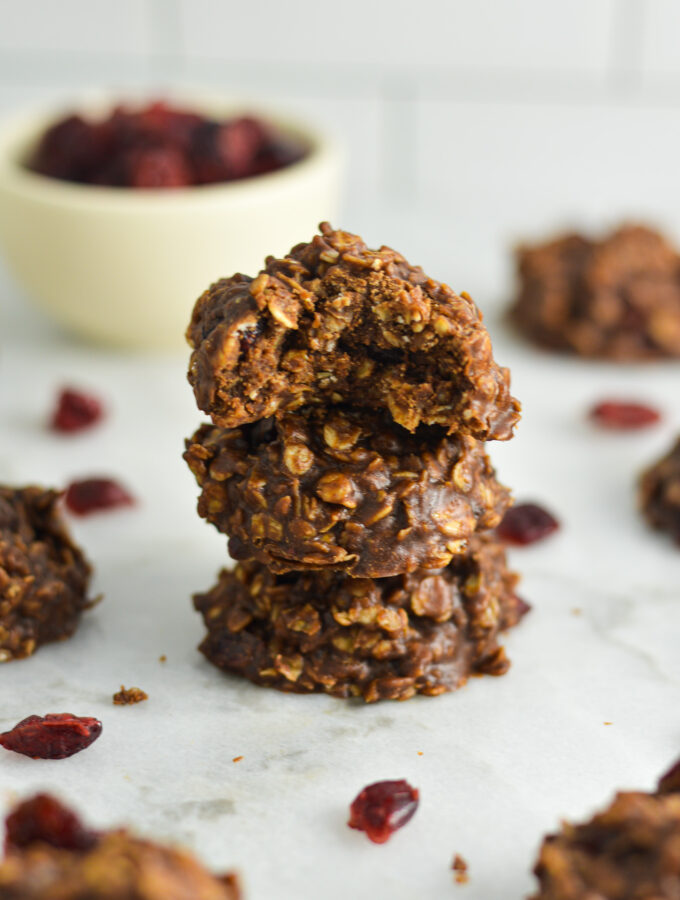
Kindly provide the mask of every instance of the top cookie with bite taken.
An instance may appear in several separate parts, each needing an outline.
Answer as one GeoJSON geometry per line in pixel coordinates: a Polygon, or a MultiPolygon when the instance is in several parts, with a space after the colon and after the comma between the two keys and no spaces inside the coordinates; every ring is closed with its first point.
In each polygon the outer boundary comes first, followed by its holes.
{"type": "Polygon", "coordinates": [[[413,433],[420,424],[445,426],[449,432],[467,433],[480,440],[509,439],[519,418],[519,403],[510,395],[508,370],[496,365],[488,332],[472,299],[428,277],[420,267],[410,265],[402,255],[387,247],[371,251],[360,237],[322,223],[321,232],[308,243],[297,244],[284,259],[267,258],[264,269],[254,278],[240,274],[216,282],[197,300],[186,336],[193,349],[189,374],[199,408],[209,414],[215,424],[230,429],[309,404],[347,404],[361,408],[387,408],[395,421],[413,433]]]}

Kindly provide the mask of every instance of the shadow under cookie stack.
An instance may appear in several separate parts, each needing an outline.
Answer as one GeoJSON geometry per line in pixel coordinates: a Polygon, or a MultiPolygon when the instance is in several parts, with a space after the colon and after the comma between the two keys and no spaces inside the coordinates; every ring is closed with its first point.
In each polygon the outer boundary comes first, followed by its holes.
{"type": "Polygon", "coordinates": [[[193,598],[208,630],[200,651],[220,669],[284,691],[319,692],[371,701],[437,694],[460,687],[471,674],[503,674],[509,665],[498,634],[516,624],[529,607],[515,594],[517,576],[507,569],[504,548],[492,532],[511,502],[509,491],[498,482],[485,451],[485,441],[509,439],[519,416],[519,405],[509,392],[509,374],[494,362],[489,336],[472,300],[431,279],[389,247],[370,251],[359,237],[322,225],[320,234],[282,259],[269,258],[255,279],[239,274],[216,283],[198,299],[187,335],[193,350],[189,374],[199,408],[212,418],[187,441],[185,458],[200,486],[198,513],[228,537],[236,568],[222,571],[213,588],[193,598]]]}

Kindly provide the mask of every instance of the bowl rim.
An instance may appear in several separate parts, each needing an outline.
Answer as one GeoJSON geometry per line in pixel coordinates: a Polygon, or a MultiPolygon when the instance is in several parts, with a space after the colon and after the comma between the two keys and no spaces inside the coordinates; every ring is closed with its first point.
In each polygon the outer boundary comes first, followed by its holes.
{"type": "Polygon", "coordinates": [[[340,146],[326,131],[300,118],[243,95],[232,95],[186,88],[153,91],[92,91],[75,95],[74,99],[48,105],[44,102],[3,117],[0,121],[0,191],[8,190],[46,201],[89,206],[95,204],[119,209],[183,204],[188,205],[249,198],[317,174],[320,169],[339,164],[342,155],[340,146]],[[49,125],[70,112],[79,111],[89,115],[105,114],[116,105],[141,106],[156,99],[214,114],[248,113],[264,119],[288,134],[304,141],[309,150],[300,160],[274,171],[231,181],[175,188],[157,188],[141,189],[76,183],[30,171],[20,157],[49,125]]]}

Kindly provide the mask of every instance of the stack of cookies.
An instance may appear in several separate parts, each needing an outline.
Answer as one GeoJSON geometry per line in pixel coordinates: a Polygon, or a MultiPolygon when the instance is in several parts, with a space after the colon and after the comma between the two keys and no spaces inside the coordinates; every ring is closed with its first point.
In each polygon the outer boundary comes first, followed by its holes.
{"type": "Polygon", "coordinates": [[[193,349],[189,375],[199,408],[211,417],[187,443],[185,457],[201,488],[197,511],[227,537],[236,568],[222,571],[214,588],[193,598],[209,630],[200,650],[219,668],[285,691],[321,691],[343,697],[407,699],[417,693],[434,695],[459,687],[474,673],[502,674],[510,665],[498,640],[499,633],[517,623],[528,607],[515,595],[516,576],[507,569],[505,552],[492,532],[511,502],[509,491],[497,481],[483,442],[509,439],[519,416],[519,405],[509,392],[509,373],[494,362],[489,336],[472,300],[431,279],[389,247],[370,251],[359,237],[322,225],[320,234],[282,259],[269,258],[256,279],[239,274],[215,283],[197,302],[187,336],[193,349]]]}

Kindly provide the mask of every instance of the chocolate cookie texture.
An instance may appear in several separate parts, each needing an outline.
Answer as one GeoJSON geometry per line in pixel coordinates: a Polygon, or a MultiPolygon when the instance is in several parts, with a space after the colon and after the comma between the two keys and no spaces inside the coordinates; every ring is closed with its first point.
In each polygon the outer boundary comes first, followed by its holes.
{"type": "Polygon", "coordinates": [[[77,627],[81,613],[92,605],[87,593],[91,569],[82,552],[73,542],[57,508],[58,492],[37,487],[16,488],[0,486],[0,662],[30,656],[41,644],[70,637],[77,627]]]}
{"type": "Polygon", "coordinates": [[[571,352],[582,356],[606,358],[622,361],[680,356],[680,256],[660,234],[641,226],[627,225],[598,240],[593,240],[578,234],[569,234],[545,244],[521,248],[517,255],[519,291],[510,316],[522,332],[536,343],[552,350],[571,352]]]}
{"type": "Polygon", "coordinates": [[[545,839],[535,870],[541,888],[530,900],[634,900],[676,900],[680,895],[680,793],[675,792],[679,785],[664,786],[663,778],[657,793],[631,792],[618,793],[609,807],[584,824],[578,825],[565,824],[561,832],[545,839]]]}
{"type": "Polygon", "coordinates": [[[509,491],[498,483],[482,444],[467,435],[448,435],[442,426],[420,426],[413,435],[392,421],[389,415],[354,409],[309,407],[249,426],[227,430],[204,424],[187,444],[186,459],[202,489],[198,513],[230,537],[229,550],[236,559],[256,558],[278,573],[294,569],[331,567],[357,576],[382,577],[447,565],[453,556],[464,554],[475,530],[496,527],[510,503],[509,491]]]}
{"type": "Polygon", "coordinates": [[[680,438],[668,453],[641,475],[639,489],[639,503],[643,514],[652,527],[669,532],[673,539],[680,544],[680,438]]]}
{"type": "Polygon", "coordinates": [[[472,673],[504,674],[510,664],[498,639],[500,632],[516,624],[529,607],[515,595],[517,576],[507,569],[504,549],[492,537],[474,537],[469,553],[440,570],[422,570],[389,578],[360,579],[332,570],[275,575],[259,562],[249,561],[238,564],[234,571],[223,571],[212,590],[194,597],[195,608],[202,613],[208,632],[200,649],[213,664],[228,672],[242,675],[253,682],[291,692],[323,692],[340,697],[359,697],[369,702],[385,699],[407,699],[417,693],[435,695],[461,687],[472,673]]]}
{"type": "Polygon", "coordinates": [[[235,876],[213,876],[186,852],[137,838],[122,830],[99,833],[85,831],[72,813],[48,795],[39,795],[21,804],[11,813],[8,822],[7,854],[0,866],[0,896],[5,900],[239,900],[240,894],[235,876]]]}
{"type": "Polygon", "coordinates": [[[257,278],[238,275],[217,282],[197,301],[187,335],[193,349],[189,375],[199,407],[212,417],[186,444],[185,458],[200,485],[199,513],[229,537],[229,551],[239,562],[234,571],[223,571],[213,589],[193,598],[208,630],[200,649],[215,666],[282,691],[324,692],[340,697],[407,699],[417,693],[433,695],[459,687],[474,673],[502,674],[509,665],[497,637],[528,609],[514,593],[516,577],[507,570],[503,549],[492,532],[510,504],[509,491],[497,482],[482,442],[511,437],[520,406],[509,393],[509,374],[493,360],[489,336],[472,300],[435,281],[390,248],[370,250],[359,237],[324,225],[311,242],[295,246],[284,259],[268,258],[257,278]]]}
{"type": "Polygon", "coordinates": [[[371,251],[359,237],[324,224],[311,242],[296,245],[284,259],[268,258],[264,269],[254,278],[239,274],[217,282],[197,300],[187,335],[193,350],[189,374],[199,408],[208,413],[215,424],[229,429],[312,404],[323,405],[349,403],[357,407],[388,410],[396,422],[412,432],[421,424],[437,425],[484,440],[510,438],[519,416],[519,404],[509,393],[509,373],[494,362],[489,336],[476,306],[467,294],[458,295],[385,246],[371,251]]]}

